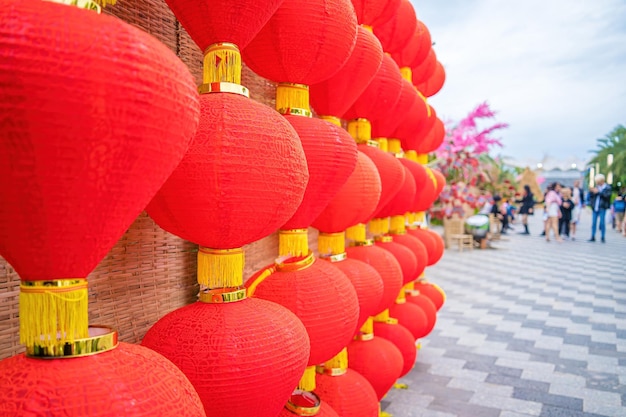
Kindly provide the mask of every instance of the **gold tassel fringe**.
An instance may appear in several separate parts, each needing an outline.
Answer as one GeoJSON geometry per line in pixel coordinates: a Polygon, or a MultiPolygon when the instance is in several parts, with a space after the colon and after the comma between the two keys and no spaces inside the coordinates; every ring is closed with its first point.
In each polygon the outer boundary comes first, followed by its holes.
{"type": "Polygon", "coordinates": [[[390,230],[392,234],[401,234],[406,232],[405,218],[406,217],[397,215],[398,216],[392,216],[390,222],[390,230]]]}
{"type": "Polygon", "coordinates": [[[390,318],[389,313],[389,309],[384,310],[384,311],[373,317],[373,321],[376,322],[381,322],[386,323],[389,319],[390,318]]]}
{"type": "Polygon", "coordinates": [[[197,280],[199,284],[210,289],[221,288],[240,287],[243,283],[244,255],[242,248],[228,249],[215,249],[200,247],[198,254],[198,273],[197,280]]]}
{"type": "Polygon", "coordinates": [[[373,323],[374,321],[373,317],[368,317],[368,318],[364,324],[362,326],[360,330],[363,334],[373,334],[374,332],[373,327],[373,323]]]}
{"type": "Polygon", "coordinates": [[[337,233],[319,233],[318,238],[318,251],[321,256],[327,256],[340,254],[345,252],[345,232],[339,232],[337,233]]]}
{"type": "Polygon", "coordinates": [[[349,121],[348,124],[347,129],[350,135],[354,138],[357,143],[367,143],[371,138],[371,124],[369,120],[364,118],[359,118],[349,121]]]}
{"type": "Polygon", "coordinates": [[[378,145],[379,149],[383,151],[384,152],[388,152],[389,150],[388,143],[388,139],[383,137],[379,137],[381,138],[375,138],[374,140],[378,145]]]}
{"type": "Polygon", "coordinates": [[[400,71],[402,78],[408,81],[412,84],[413,83],[412,78],[412,69],[409,67],[402,67],[401,66],[400,71]]]}
{"type": "Polygon", "coordinates": [[[292,83],[281,83],[277,85],[276,96],[276,110],[280,112],[281,114],[290,113],[289,109],[299,109],[304,110],[303,115],[310,115],[309,94],[309,85],[292,83]]]}
{"type": "Polygon", "coordinates": [[[406,293],[408,291],[415,291],[415,283],[416,282],[412,281],[410,282],[404,286],[405,292],[406,293]]]}
{"type": "Polygon", "coordinates": [[[378,218],[372,219],[369,223],[369,229],[370,233],[376,236],[383,235],[389,233],[389,227],[390,220],[388,216],[383,218],[378,218]]]}
{"type": "Polygon", "coordinates": [[[241,85],[242,58],[239,49],[236,44],[228,43],[216,43],[209,46],[204,53],[203,72],[203,84],[227,82],[241,85]]]}
{"type": "Polygon", "coordinates": [[[414,224],[420,225],[424,227],[426,226],[426,213],[422,211],[423,212],[418,212],[414,213],[414,224]]]}
{"type": "Polygon", "coordinates": [[[334,124],[335,125],[339,127],[342,127],[341,120],[339,117],[327,115],[320,115],[322,116],[317,116],[321,119],[334,124]]]}
{"type": "Polygon", "coordinates": [[[401,145],[401,141],[398,139],[393,138],[389,138],[388,141],[388,152],[395,154],[397,156],[403,156],[402,153],[403,151],[401,145]]]}
{"type": "Polygon", "coordinates": [[[417,153],[415,150],[408,150],[406,151],[405,152],[405,158],[414,162],[418,162],[417,153]]]}
{"type": "Polygon", "coordinates": [[[339,369],[346,370],[348,367],[348,355],[347,348],[343,348],[337,355],[325,363],[324,366],[327,369],[339,369]]]}
{"type": "Polygon", "coordinates": [[[297,257],[306,255],[309,253],[308,238],[308,229],[293,229],[291,230],[279,230],[279,256],[292,256],[297,257]]]}
{"type": "Polygon", "coordinates": [[[88,337],[88,298],[87,281],[83,279],[62,279],[64,280],[40,281],[22,281],[20,288],[19,304],[20,326],[20,343],[28,347],[40,346],[48,349],[65,342],[71,343],[80,338],[88,337]]]}
{"type": "Polygon", "coordinates": [[[316,388],[316,366],[306,366],[304,373],[300,380],[298,384],[298,389],[304,391],[313,392],[316,388]]]}
{"type": "Polygon", "coordinates": [[[404,286],[400,291],[396,299],[395,303],[398,304],[404,304],[406,301],[406,292],[404,286]]]}
{"type": "Polygon", "coordinates": [[[366,228],[365,224],[360,223],[356,225],[349,227],[346,231],[346,238],[353,241],[358,242],[363,242],[367,240],[366,232],[366,228]]]}
{"type": "MultiPolygon", "coordinates": [[[[418,154],[417,157],[417,162],[423,165],[429,164],[428,163],[428,154],[418,154]]],[[[428,169],[427,170],[428,172],[428,169]]]]}

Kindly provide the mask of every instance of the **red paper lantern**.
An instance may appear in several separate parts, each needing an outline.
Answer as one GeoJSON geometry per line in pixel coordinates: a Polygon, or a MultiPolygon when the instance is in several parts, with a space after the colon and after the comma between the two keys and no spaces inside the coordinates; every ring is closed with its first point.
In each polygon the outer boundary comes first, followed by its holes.
{"type": "Polygon", "coordinates": [[[351,136],[343,129],[329,122],[319,119],[299,116],[285,115],[287,119],[299,136],[306,156],[309,175],[309,181],[302,202],[296,212],[281,228],[285,230],[307,228],[324,209],[349,178],[354,169],[357,162],[357,147],[351,136]]]}
{"type": "Polygon", "coordinates": [[[437,198],[435,180],[431,173],[429,168],[425,167],[426,172],[428,176],[426,180],[421,183],[422,187],[417,186],[417,179],[416,182],[416,186],[417,190],[415,196],[415,200],[413,206],[413,211],[417,212],[424,211],[428,210],[437,198]]]}
{"type": "Polygon", "coordinates": [[[374,332],[377,336],[392,342],[398,349],[401,353],[403,358],[403,367],[399,377],[401,377],[407,374],[414,366],[417,355],[417,351],[414,338],[410,331],[400,324],[393,324],[378,322],[374,322],[374,332]]]}
{"type": "Polygon", "coordinates": [[[301,416],[332,417],[340,417],[329,404],[321,400],[317,395],[310,392],[302,391],[294,391],[294,393],[291,398],[280,412],[277,417],[293,417],[294,415],[301,416]]]}
{"type": "Polygon", "coordinates": [[[180,164],[147,208],[149,215],[164,229],[183,238],[210,248],[237,248],[266,236],[273,232],[290,218],[301,203],[308,179],[307,165],[300,141],[294,130],[285,118],[270,108],[240,95],[223,93],[201,95],[201,120],[195,140],[180,164]],[[280,190],[281,198],[276,198],[276,190],[280,190]]]}
{"type": "Polygon", "coordinates": [[[417,52],[414,57],[413,61],[407,65],[412,68],[419,66],[425,59],[432,48],[432,41],[430,33],[428,29],[425,24],[421,21],[417,19],[416,32],[414,36],[418,39],[420,45],[417,52]]]}
{"type": "Polygon", "coordinates": [[[439,196],[446,184],[446,179],[442,172],[436,169],[431,169],[432,174],[435,176],[436,180],[436,192],[437,196],[439,196]]]}
{"type": "Polygon", "coordinates": [[[425,295],[420,293],[413,295],[409,293],[406,296],[406,301],[418,305],[422,309],[426,316],[427,322],[426,331],[426,335],[430,334],[434,327],[436,323],[437,317],[437,309],[435,305],[432,300],[425,295]]]}
{"type": "Polygon", "coordinates": [[[417,262],[416,276],[419,277],[423,273],[426,266],[428,262],[428,253],[424,244],[417,238],[405,232],[406,233],[400,234],[393,234],[393,238],[394,242],[405,246],[415,255],[417,262]]]}
{"type": "Polygon", "coordinates": [[[392,18],[395,14],[400,4],[400,0],[352,0],[353,5],[358,19],[359,24],[371,26],[371,27],[383,24],[392,18]]]}
{"type": "Polygon", "coordinates": [[[243,55],[246,64],[255,72],[263,77],[280,82],[299,83],[309,85],[321,82],[333,76],[347,61],[355,45],[357,33],[357,19],[349,0],[320,0],[316,1],[300,0],[285,0],[272,17],[245,49],[243,55]]]}
{"type": "Polygon", "coordinates": [[[414,288],[422,294],[428,297],[433,303],[438,312],[443,305],[445,301],[445,294],[441,288],[435,284],[420,280],[415,283],[414,288]]]}
{"type": "Polygon", "coordinates": [[[437,58],[433,48],[430,49],[425,59],[418,65],[412,68],[412,80],[414,85],[417,86],[426,81],[433,75],[436,69],[437,65],[437,58]]]}
{"type": "Polygon", "coordinates": [[[303,372],[309,356],[309,345],[306,330],[298,318],[282,306],[264,300],[249,298],[235,302],[219,304],[197,302],[174,311],[161,318],[145,335],[142,344],[160,353],[171,361],[187,375],[201,398],[208,416],[249,416],[253,406],[255,416],[275,417],[281,410],[303,372]]]}
{"type": "Polygon", "coordinates": [[[383,24],[374,27],[374,34],[380,39],[384,51],[392,53],[402,50],[414,34],[416,29],[417,21],[414,8],[408,0],[401,0],[400,4],[394,16],[389,20],[383,24]]]}
{"type": "Polygon", "coordinates": [[[253,277],[246,282],[249,294],[259,298],[277,303],[292,311],[303,323],[308,333],[311,346],[308,366],[319,364],[330,359],[340,352],[352,338],[355,332],[359,313],[359,305],[356,291],[347,277],[330,263],[317,259],[310,255],[303,260],[299,258],[292,258],[277,266],[277,271],[266,277],[262,274],[253,277]]]}
{"type": "Polygon", "coordinates": [[[423,243],[427,250],[428,254],[428,262],[427,266],[431,266],[437,263],[443,254],[443,250],[442,239],[436,232],[432,232],[427,229],[415,228],[417,229],[408,229],[409,234],[416,237],[423,243]]]}
{"type": "Polygon", "coordinates": [[[350,280],[356,291],[359,304],[359,316],[356,327],[357,331],[364,324],[368,317],[375,315],[383,295],[384,289],[383,281],[377,270],[364,262],[355,259],[347,258],[337,262],[333,262],[333,265],[344,273],[350,280]]]}
{"type": "Polygon", "coordinates": [[[430,233],[433,238],[435,245],[434,255],[435,263],[439,261],[443,255],[445,248],[445,243],[441,235],[438,233],[430,229],[426,229],[428,233],[430,233]]]}
{"type": "Polygon", "coordinates": [[[187,416],[191,417],[204,416],[202,405],[192,385],[176,366],[152,350],[132,344],[120,343],[117,348],[96,355],[69,359],[46,360],[30,358],[22,354],[1,361],[0,396],[0,414],[7,416],[27,415],[38,416],[70,416],[74,417],[98,415],[123,416],[187,416]]]}
{"type": "Polygon", "coordinates": [[[407,116],[397,128],[392,137],[400,139],[402,148],[406,150],[414,149],[422,138],[417,135],[421,130],[422,125],[428,122],[429,114],[429,107],[425,100],[421,96],[413,104],[407,113],[407,116]]]}
{"type": "Polygon", "coordinates": [[[370,383],[359,373],[351,369],[346,369],[344,374],[338,375],[318,374],[316,377],[316,383],[317,387],[315,392],[329,404],[342,417],[378,417],[379,413],[379,407],[376,393],[370,383]]]}
{"type": "MultiPolygon", "coordinates": [[[[376,217],[402,216],[401,222],[404,224],[404,214],[411,211],[414,203],[416,191],[416,182],[410,170],[404,166],[403,169],[405,171],[404,180],[401,187],[397,193],[386,206],[381,209],[376,215],[376,217]]],[[[403,165],[404,165],[403,158],[398,160],[403,165]]]]}
{"type": "Polygon", "coordinates": [[[349,227],[359,223],[366,222],[374,213],[381,195],[381,180],[376,166],[368,156],[362,152],[358,152],[357,164],[352,174],[319,216],[313,221],[312,226],[325,233],[335,233],[342,232],[349,227]]]}
{"type": "Polygon", "coordinates": [[[415,149],[419,153],[426,154],[432,152],[436,150],[440,147],[444,140],[445,136],[445,127],[442,121],[437,117],[433,125],[423,141],[421,141],[415,149]]]}
{"type": "Polygon", "coordinates": [[[382,47],[374,34],[359,26],[355,46],[347,62],[335,75],[324,81],[310,86],[310,102],[318,115],[329,115],[338,117],[344,114],[362,93],[372,80],[378,71],[382,63],[383,55],[382,47]]]}
{"type": "Polygon", "coordinates": [[[349,367],[364,376],[370,383],[373,387],[379,401],[382,399],[400,376],[404,365],[404,361],[401,353],[393,343],[383,338],[374,336],[371,340],[354,340],[348,346],[349,367]]]}
{"type": "Polygon", "coordinates": [[[371,122],[380,119],[393,116],[393,107],[400,97],[402,86],[402,79],[399,68],[390,56],[384,55],[382,63],[376,75],[367,87],[342,118],[348,120],[360,118],[368,119],[371,122]]]}
{"type": "Polygon", "coordinates": [[[397,297],[402,286],[402,270],[400,265],[394,256],[389,252],[377,246],[372,245],[370,246],[357,246],[346,248],[347,257],[362,261],[372,266],[380,275],[383,281],[384,289],[380,303],[374,311],[374,315],[380,313],[389,307],[397,297]]]}
{"type": "Polygon", "coordinates": [[[402,82],[400,97],[394,106],[392,114],[388,117],[383,118],[379,118],[374,122],[372,122],[372,137],[377,138],[394,138],[393,135],[399,125],[410,115],[409,111],[413,108],[413,103],[417,100],[421,100],[418,95],[414,86],[409,82],[403,79],[402,82]]]}
{"type": "Polygon", "coordinates": [[[444,85],[446,77],[445,70],[443,66],[440,62],[437,62],[435,69],[432,75],[427,79],[416,85],[417,87],[425,96],[430,97],[438,93],[444,85]]]}
{"type": "Polygon", "coordinates": [[[403,286],[417,278],[417,272],[418,266],[416,257],[410,249],[405,246],[398,243],[394,242],[390,236],[386,236],[376,242],[376,245],[390,252],[397,260],[401,267],[402,273],[402,284],[403,286]]]}
{"type": "Polygon", "coordinates": [[[428,327],[429,323],[425,312],[418,306],[416,304],[404,302],[399,304],[395,302],[389,309],[389,316],[398,320],[398,323],[411,332],[415,340],[425,337],[428,333],[428,327]]]}

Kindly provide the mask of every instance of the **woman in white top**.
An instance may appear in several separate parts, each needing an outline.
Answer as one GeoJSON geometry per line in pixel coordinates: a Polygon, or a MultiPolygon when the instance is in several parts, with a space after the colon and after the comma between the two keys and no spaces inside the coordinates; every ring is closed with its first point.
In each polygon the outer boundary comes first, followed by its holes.
{"type": "Polygon", "coordinates": [[[546,241],[550,242],[550,230],[552,230],[556,241],[559,242],[563,242],[559,234],[558,225],[558,220],[561,213],[560,207],[562,200],[558,193],[560,189],[560,185],[555,182],[549,186],[545,199],[545,204],[547,215],[547,219],[545,227],[545,235],[546,241]]]}
{"type": "Polygon", "coordinates": [[[580,186],[580,180],[576,180],[574,183],[574,186],[572,190],[572,199],[574,203],[574,207],[572,212],[572,216],[570,224],[570,235],[572,240],[575,240],[576,226],[579,221],[582,210],[583,198],[580,186]]]}

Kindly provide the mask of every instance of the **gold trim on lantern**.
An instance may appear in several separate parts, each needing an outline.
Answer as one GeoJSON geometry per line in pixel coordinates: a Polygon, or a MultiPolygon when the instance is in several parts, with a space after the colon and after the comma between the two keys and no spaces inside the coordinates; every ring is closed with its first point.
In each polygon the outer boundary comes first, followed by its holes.
{"type": "Polygon", "coordinates": [[[373,34],[373,27],[371,25],[361,24],[361,27],[369,32],[373,34]]]}
{"type": "Polygon", "coordinates": [[[389,138],[387,142],[388,142],[388,152],[393,153],[396,158],[400,158],[400,159],[404,157],[404,153],[402,148],[401,146],[401,142],[399,139],[395,138],[389,138]]]}
{"type": "Polygon", "coordinates": [[[378,148],[384,152],[388,152],[389,151],[388,144],[388,139],[383,137],[381,137],[373,139],[374,142],[378,144],[378,148]]]}
{"type": "Polygon", "coordinates": [[[316,398],[316,402],[313,407],[309,407],[299,406],[293,403],[290,398],[284,406],[287,410],[296,415],[306,417],[314,416],[318,414],[321,406],[321,402],[318,395],[312,392],[308,392],[316,398]]]}
{"type": "Polygon", "coordinates": [[[315,369],[315,365],[311,366],[307,366],[298,384],[297,389],[302,391],[313,392],[316,387],[315,375],[316,373],[315,369]]]}
{"type": "Polygon", "coordinates": [[[404,234],[406,231],[405,216],[397,215],[391,217],[390,222],[390,232],[393,234],[404,234]]]}
{"type": "Polygon", "coordinates": [[[318,236],[318,251],[321,256],[337,255],[345,252],[345,232],[331,233],[324,233],[320,232],[318,236]]]}
{"type": "Polygon", "coordinates": [[[246,299],[246,288],[235,287],[237,288],[226,288],[208,289],[204,290],[199,293],[199,301],[206,303],[212,303],[219,304],[237,302],[246,299]]]}
{"type": "Polygon", "coordinates": [[[331,123],[339,127],[342,127],[341,123],[341,119],[339,117],[328,115],[319,115],[318,117],[321,119],[331,123]]]}
{"type": "Polygon", "coordinates": [[[349,121],[347,127],[349,133],[355,140],[358,144],[365,143],[370,144],[368,143],[371,139],[371,124],[369,120],[365,118],[358,118],[349,121]]]}
{"type": "Polygon", "coordinates": [[[304,228],[299,229],[279,230],[278,234],[279,238],[279,256],[302,256],[309,253],[308,238],[308,229],[304,228]]]}
{"type": "Polygon", "coordinates": [[[26,347],[26,356],[34,358],[47,359],[55,359],[74,358],[94,355],[115,349],[118,345],[118,332],[107,326],[90,325],[88,329],[88,333],[100,333],[88,337],[77,339],[71,342],[58,342],[49,346],[34,345],[26,347]]]}
{"type": "Polygon", "coordinates": [[[387,309],[372,318],[374,322],[384,323],[392,325],[397,325],[399,321],[395,318],[390,317],[389,313],[389,309],[387,309]]]}
{"type": "Polygon", "coordinates": [[[323,374],[328,375],[334,377],[344,375],[347,373],[347,369],[335,368],[328,368],[323,365],[319,365],[317,366],[316,367],[316,372],[320,374],[323,374]]]}
{"type": "Polygon", "coordinates": [[[354,338],[355,340],[366,341],[372,340],[374,336],[373,332],[374,322],[373,317],[369,316],[360,329],[358,334],[354,338]]]}
{"type": "Polygon", "coordinates": [[[326,260],[332,263],[344,261],[346,258],[347,260],[347,254],[346,252],[338,254],[327,256],[321,256],[321,259],[326,260]]]}
{"type": "Polygon", "coordinates": [[[277,110],[280,114],[285,115],[290,115],[306,117],[312,118],[312,112],[306,109],[298,108],[282,108],[277,110]]]}
{"type": "Polygon", "coordinates": [[[376,242],[387,243],[393,242],[393,237],[388,235],[385,235],[381,236],[376,236],[375,239],[376,242]]]}
{"type": "Polygon", "coordinates": [[[402,78],[411,83],[412,83],[412,69],[409,67],[405,67],[407,66],[403,67],[400,67],[400,71],[402,78]]]}
{"type": "Polygon", "coordinates": [[[354,338],[354,340],[363,341],[369,341],[373,340],[374,336],[374,334],[372,333],[358,333],[354,338]]]}
{"type": "Polygon", "coordinates": [[[211,45],[204,51],[203,70],[203,84],[222,83],[228,83],[241,84],[241,79],[242,61],[240,51],[237,45],[231,43],[224,42],[220,43],[215,43],[211,45]]]}
{"type": "Polygon", "coordinates": [[[310,267],[314,263],[315,259],[313,252],[309,251],[308,255],[302,259],[298,261],[292,262],[279,262],[277,259],[276,266],[277,271],[282,272],[293,272],[303,270],[310,267]]]}
{"type": "Polygon", "coordinates": [[[344,347],[339,353],[329,360],[322,365],[318,365],[316,368],[316,372],[322,374],[326,374],[332,376],[338,376],[343,375],[347,372],[348,366],[348,355],[347,348],[344,347]]]}
{"type": "Polygon", "coordinates": [[[429,164],[428,163],[428,154],[418,154],[417,157],[417,162],[423,165],[429,164]]]}
{"type": "Polygon", "coordinates": [[[243,286],[244,253],[242,248],[224,249],[216,249],[204,247],[199,247],[198,256],[198,266],[197,279],[199,284],[209,289],[222,288],[234,288],[243,286]]]}
{"type": "Polygon", "coordinates": [[[276,90],[276,103],[275,107],[278,112],[282,114],[288,114],[308,117],[312,117],[309,101],[309,86],[304,84],[292,83],[279,83],[276,90]]]}
{"type": "Polygon", "coordinates": [[[399,293],[396,299],[395,304],[402,304],[406,303],[406,293],[403,286],[403,288],[399,291],[399,293]]]}
{"type": "Polygon", "coordinates": [[[374,244],[374,239],[365,239],[367,240],[356,242],[352,242],[351,241],[350,246],[355,247],[366,247],[373,246],[374,244]]]}
{"type": "Polygon", "coordinates": [[[366,225],[362,223],[359,223],[355,225],[350,227],[346,230],[346,238],[353,241],[360,242],[367,240],[366,231],[366,225]]]}
{"type": "Polygon", "coordinates": [[[249,90],[245,87],[239,84],[227,82],[215,82],[213,83],[209,83],[201,84],[198,88],[199,94],[220,93],[231,93],[241,95],[249,98],[249,90]]]}
{"type": "Polygon", "coordinates": [[[418,162],[417,156],[417,152],[414,150],[409,150],[405,151],[405,158],[414,162],[418,162]]]}
{"type": "Polygon", "coordinates": [[[376,236],[387,234],[389,231],[390,225],[390,221],[389,217],[384,217],[382,218],[375,218],[370,221],[368,225],[370,233],[376,236]]]}

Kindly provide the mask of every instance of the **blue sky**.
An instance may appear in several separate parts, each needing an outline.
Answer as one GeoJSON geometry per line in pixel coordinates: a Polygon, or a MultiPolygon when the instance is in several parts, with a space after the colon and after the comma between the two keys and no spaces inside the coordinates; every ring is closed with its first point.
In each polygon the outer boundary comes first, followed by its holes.
{"type": "Polygon", "coordinates": [[[511,124],[509,128],[500,132],[505,146],[499,153],[518,159],[541,159],[544,155],[556,158],[573,157],[585,160],[589,158],[588,150],[596,148],[596,139],[602,137],[619,124],[626,124],[626,0],[522,0],[513,2],[493,0],[412,0],[418,17],[430,30],[438,58],[446,69],[446,85],[429,101],[443,120],[459,120],[480,102],[486,101],[498,112],[497,121],[511,124]]]}

